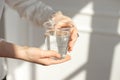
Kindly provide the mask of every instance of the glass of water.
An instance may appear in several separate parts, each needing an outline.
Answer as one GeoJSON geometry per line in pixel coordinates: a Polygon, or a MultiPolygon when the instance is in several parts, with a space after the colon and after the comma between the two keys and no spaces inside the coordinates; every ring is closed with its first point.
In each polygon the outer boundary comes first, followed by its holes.
{"type": "Polygon", "coordinates": [[[48,50],[52,50],[56,51],[61,54],[61,58],[64,58],[67,53],[68,49],[68,44],[70,36],[70,28],[60,28],[58,29],[50,28],[46,31],[45,35],[46,37],[45,42],[47,51],[48,50]]]}

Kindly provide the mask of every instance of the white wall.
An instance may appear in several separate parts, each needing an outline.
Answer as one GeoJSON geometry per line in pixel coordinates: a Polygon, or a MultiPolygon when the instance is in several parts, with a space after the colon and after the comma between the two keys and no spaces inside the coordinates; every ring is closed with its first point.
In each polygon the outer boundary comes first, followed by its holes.
{"type": "MultiPolygon", "coordinates": [[[[50,5],[55,9],[57,9],[61,10],[67,15],[73,18],[74,21],[76,25],[79,30],[80,37],[78,39],[74,47],[74,49],[71,53],[72,60],[68,61],[68,62],[56,65],[48,66],[44,66],[33,64],[26,62],[23,61],[10,59],[8,60],[9,64],[9,71],[8,80],[120,80],[119,74],[120,72],[120,59],[119,61],[120,53],[120,22],[120,1],[118,0],[53,0],[49,1],[45,0],[46,3],[50,5]]],[[[44,29],[42,28],[33,27],[33,25],[31,25],[26,22],[22,21],[19,17],[17,13],[9,8],[7,8],[6,13],[6,34],[7,40],[21,45],[28,45],[38,47],[42,47],[44,40],[43,36],[39,34],[44,34],[44,29]]]]}

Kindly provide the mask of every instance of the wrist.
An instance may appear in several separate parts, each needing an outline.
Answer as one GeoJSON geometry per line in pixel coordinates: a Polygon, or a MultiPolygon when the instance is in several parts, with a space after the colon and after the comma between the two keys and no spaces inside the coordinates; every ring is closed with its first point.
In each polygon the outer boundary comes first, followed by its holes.
{"type": "Polygon", "coordinates": [[[4,41],[3,39],[1,42],[0,40],[0,57],[13,58],[22,58],[22,56],[20,55],[24,52],[21,47],[12,43],[4,41]],[[20,54],[20,53],[21,53],[21,54],[20,54]]]}

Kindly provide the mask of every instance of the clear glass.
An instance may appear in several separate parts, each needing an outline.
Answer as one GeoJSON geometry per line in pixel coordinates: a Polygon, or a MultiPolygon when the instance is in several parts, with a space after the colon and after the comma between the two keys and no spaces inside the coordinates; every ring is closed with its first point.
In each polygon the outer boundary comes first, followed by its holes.
{"type": "Polygon", "coordinates": [[[68,49],[68,44],[70,36],[70,28],[61,28],[57,29],[49,28],[46,32],[45,36],[46,35],[45,43],[46,45],[46,49],[49,50],[54,50],[61,54],[61,57],[64,58],[67,53],[68,49]]]}

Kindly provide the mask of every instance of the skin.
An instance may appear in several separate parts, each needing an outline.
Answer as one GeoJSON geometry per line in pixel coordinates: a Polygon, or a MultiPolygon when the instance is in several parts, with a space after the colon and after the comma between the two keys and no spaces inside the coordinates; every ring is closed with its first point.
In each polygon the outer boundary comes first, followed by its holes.
{"type": "Polygon", "coordinates": [[[60,54],[57,53],[57,52],[50,50],[51,51],[42,50],[38,48],[32,47],[26,47],[15,45],[17,44],[10,43],[3,41],[1,42],[0,43],[0,57],[4,57],[9,58],[18,59],[34,63],[48,66],[49,65],[62,63],[67,61],[70,60],[70,56],[68,55],[67,54],[66,58],[62,59],[59,58],[61,58],[60,54]],[[57,59],[52,59],[55,58],[57,59]]]}
{"type": "MultiPolygon", "coordinates": [[[[26,61],[34,63],[43,65],[47,65],[48,67],[48,65],[59,64],[70,60],[71,58],[67,53],[66,57],[63,59],[62,60],[60,54],[54,51],[50,50],[49,51],[40,49],[39,48],[31,47],[27,47],[14,44],[9,42],[3,41],[1,41],[0,44],[0,57],[10,58],[23,60],[26,61]]],[[[69,52],[73,50],[73,47],[76,41],[78,36],[77,35],[78,32],[74,24],[71,19],[71,18],[68,17],[64,15],[60,12],[56,13],[54,16],[53,14],[53,19],[52,17],[53,21],[57,24],[53,25],[57,28],[69,27],[71,28],[70,31],[71,37],[70,35],[70,40],[68,46],[68,50],[69,52]]]]}
{"type": "Polygon", "coordinates": [[[78,33],[77,35],[78,31],[74,23],[70,17],[69,19],[69,17],[64,15],[60,12],[59,12],[55,14],[53,18],[53,20],[55,23],[55,27],[58,28],[71,28],[70,33],[71,34],[70,39],[68,46],[68,50],[69,52],[73,50],[73,47],[78,37],[78,33]]]}

